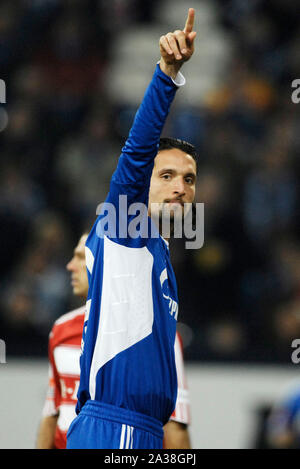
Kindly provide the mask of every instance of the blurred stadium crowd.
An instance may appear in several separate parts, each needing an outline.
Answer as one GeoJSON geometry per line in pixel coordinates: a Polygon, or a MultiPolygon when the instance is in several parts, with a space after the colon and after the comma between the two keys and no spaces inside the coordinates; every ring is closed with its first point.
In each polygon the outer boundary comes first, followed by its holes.
{"type": "MultiPolygon", "coordinates": [[[[168,135],[187,139],[196,145],[199,153],[197,201],[205,203],[205,243],[201,250],[185,250],[183,240],[173,240],[173,262],[178,281],[180,302],[179,325],[186,347],[186,360],[209,360],[290,363],[292,339],[300,337],[300,293],[299,186],[298,182],[300,139],[300,105],[291,103],[292,81],[298,77],[300,29],[297,1],[288,0],[215,0],[219,28],[230,35],[234,48],[222,85],[207,94],[201,105],[175,109],[168,122],[168,135]]],[[[97,205],[105,199],[110,179],[132,120],[131,103],[121,109],[105,92],[105,77],[111,62],[111,53],[120,32],[137,24],[148,26],[157,21],[157,11],[163,2],[135,0],[18,0],[13,2],[2,0],[0,4],[0,76],[7,84],[7,103],[0,106],[1,183],[0,187],[1,257],[0,337],[6,341],[8,356],[46,356],[48,334],[55,318],[81,303],[72,297],[69,275],[65,268],[81,232],[94,221],[97,205]]]]}

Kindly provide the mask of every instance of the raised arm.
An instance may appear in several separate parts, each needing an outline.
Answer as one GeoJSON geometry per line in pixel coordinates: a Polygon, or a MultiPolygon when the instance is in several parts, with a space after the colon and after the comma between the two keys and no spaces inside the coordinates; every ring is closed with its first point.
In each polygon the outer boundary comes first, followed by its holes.
{"type": "Polygon", "coordinates": [[[144,198],[149,184],[160,137],[172,102],[179,86],[184,83],[184,78],[177,76],[184,62],[190,59],[194,51],[194,41],[196,34],[193,30],[194,18],[195,14],[194,9],[189,9],[188,15],[184,29],[175,31],[160,37],[159,44],[161,57],[151,82],[147,89],[136,116],[128,138],[122,150],[117,169],[113,176],[111,189],[115,192],[124,193],[124,189],[112,187],[114,184],[135,186],[133,192],[129,191],[133,199],[144,202],[144,198]]]}

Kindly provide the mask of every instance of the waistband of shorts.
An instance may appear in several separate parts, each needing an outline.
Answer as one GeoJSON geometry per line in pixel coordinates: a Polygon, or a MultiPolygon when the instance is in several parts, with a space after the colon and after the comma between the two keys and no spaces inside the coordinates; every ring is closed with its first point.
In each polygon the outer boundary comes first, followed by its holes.
{"type": "Polygon", "coordinates": [[[108,404],[93,400],[88,400],[81,409],[80,414],[111,421],[121,424],[125,424],[153,434],[159,438],[163,438],[163,424],[158,420],[145,414],[108,404]]]}

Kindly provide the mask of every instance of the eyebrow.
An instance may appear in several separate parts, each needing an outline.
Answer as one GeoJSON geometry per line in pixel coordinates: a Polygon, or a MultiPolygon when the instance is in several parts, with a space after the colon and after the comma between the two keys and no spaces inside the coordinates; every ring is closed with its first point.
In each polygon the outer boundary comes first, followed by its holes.
{"type": "Polygon", "coordinates": [[[192,172],[187,173],[184,177],[193,177],[191,178],[196,179],[196,174],[192,172]]]}
{"type": "MultiPolygon", "coordinates": [[[[158,172],[160,175],[164,173],[177,173],[177,170],[172,168],[164,168],[158,171],[158,172]]],[[[196,179],[196,173],[194,172],[189,171],[188,173],[184,174],[184,177],[193,177],[191,178],[196,179]]]]}

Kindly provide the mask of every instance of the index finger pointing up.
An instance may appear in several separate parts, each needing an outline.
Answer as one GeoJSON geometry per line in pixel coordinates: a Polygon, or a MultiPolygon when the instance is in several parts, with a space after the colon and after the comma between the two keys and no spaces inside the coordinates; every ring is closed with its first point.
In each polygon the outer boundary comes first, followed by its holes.
{"type": "Polygon", "coordinates": [[[189,8],[188,14],[184,29],[184,33],[188,34],[192,32],[194,24],[195,11],[193,8],[189,8]]]}

